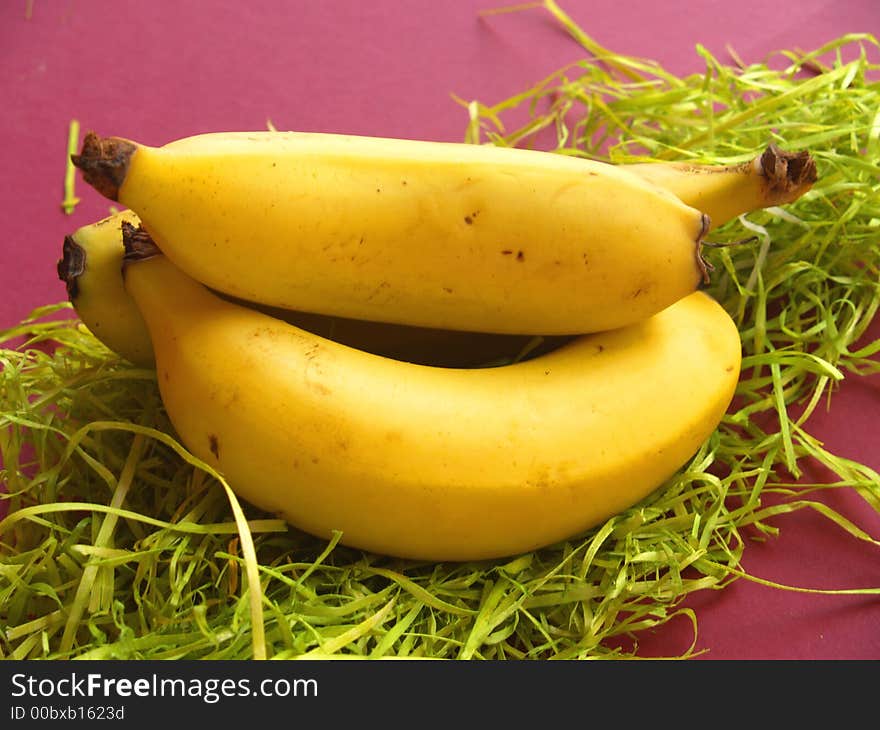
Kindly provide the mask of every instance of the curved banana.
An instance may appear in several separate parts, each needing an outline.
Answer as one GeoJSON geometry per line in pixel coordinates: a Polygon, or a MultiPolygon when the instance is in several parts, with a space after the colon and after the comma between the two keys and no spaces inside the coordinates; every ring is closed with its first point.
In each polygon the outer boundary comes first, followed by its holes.
{"type": "Polygon", "coordinates": [[[147,327],[137,306],[124,288],[121,274],[123,250],[120,225],[123,221],[139,226],[139,219],[132,211],[121,211],[91,224],[81,227],[64,239],[62,254],[56,267],[59,278],[65,283],[68,297],[83,324],[109,349],[136,365],[153,367],[154,359],[152,344],[147,327]]]}
{"type": "MultiPolygon", "coordinates": [[[[124,210],[80,228],[65,238],[61,257],[56,265],[59,277],[66,285],[69,298],[82,323],[109,349],[136,365],[150,367],[154,366],[154,354],[148,330],[138,308],[124,287],[121,274],[124,252],[121,223],[140,226],[140,220],[131,210],[124,210]]],[[[560,344],[562,338],[546,337],[538,341],[528,336],[445,330],[349,319],[312,313],[277,309],[240,302],[319,335],[365,351],[410,362],[449,367],[477,367],[501,360],[517,359],[523,352],[532,356],[560,344]]]]}
{"type": "Polygon", "coordinates": [[[705,215],[639,176],[609,165],[546,152],[478,145],[289,132],[209,133],[154,147],[88,133],[74,162],[98,191],[136,211],[165,255],[192,277],[228,295],[273,306],[351,318],[448,329],[517,334],[566,335],[610,329],[642,320],[697,289],[708,275],[699,248],[710,222],[705,215]]]}
{"type": "MultiPolygon", "coordinates": [[[[713,229],[742,214],[763,208],[794,202],[809,190],[817,179],[816,163],[807,151],[786,152],[771,144],[759,155],[740,165],[718,165],[658,162],[625,164],[620,166],[673,193],[685,203],[708,214],[713,229]]],[[[65,238],[62,258],[58,263],[58,276],[65,282],[70,299],[83,323],[110,349],[137,365],[153,365],[152,344],[140,313],[123,288],[120,274],[123,252],[120,225],[123,220],[139,226],[140,221],[133,211],[125,210],[83,227],[65,238]]],[[[521,338],[433,329],[355,320],[279,309],[269,313],[318,334],[367,351],[409,361],[459,367],[470,366],[513,355],[529,345],[521,338]]],[[[560,343],[547,341],[545,348],[560,343]]]]}
{"type": "Polygon", "coordinates": [[[688,205],[701,210],[709,216],[712,230],[741,215],[760,209],[788,204],[797,200],[812,188],[817,179],[816,163],[807,151],[787,152],[772,144],[759,155],[744,163],[731,165],[696,164],[680,162],[648,162],[619,165],[623,169],[639,175],[648,181],[671,192],[688,205]]]}
{"type": "Polygon", "coordinates": [[[497,368],[449,369],[403,363],[349,348],[218,297],[174,266],[141,232],[126,228],[125,285],[143,313],[153,339],[161,397],[179,437],[192,452],[219,470],[242,498],[321,538],[341,530],[343,544],[388,555],[436,561],[494,558],[527,551],[571,537],[641,500],[680,468],[717,426],[732,398],[740,369],[741,349],[737,328],[721,306],[703,292],[692,293],[646,321],[613,331],[579,337],[553,351],[530,360],[497,368]]]}

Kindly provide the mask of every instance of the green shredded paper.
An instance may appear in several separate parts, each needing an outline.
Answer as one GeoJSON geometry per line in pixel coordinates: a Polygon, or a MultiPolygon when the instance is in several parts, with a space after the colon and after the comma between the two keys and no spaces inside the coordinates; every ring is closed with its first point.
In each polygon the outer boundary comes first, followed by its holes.
{"type": "MultiPolygon", "coordinates": [[[[752,212],[713,231],[715,242],[755,240],[707,251],[714,270],[709,288],[739,325],[744,349],[743,369],[734,404],[713,435],[681,471],[647,499],[590,531],[557,545],[502,561],[427,564],[365,553],[305,535],[237,500],[223,478],[178,443],[161,404],[154,371],[134,367],[111,353],[78,322],[68,303],[46,306],[0,336],[0,482],[4,490],[0,526],[0,657],[19,659],[203,659],[300,658],[574,659],[638,657],[638,633],[683,615],[693,624],[694,642],[680,657],[694,656],[700,618],[684,601],[694,591],[722,589],[736,579],[759,580],[769,589],[814,590],[809,586],[778,586],[748,575],[741,563],[751,541],[777,535],[776,515],[812,508],[871,550],[879,543],[821,500],[827,490],[854,489],[874,509],[880,509],[880,475],[867,466],[830,452],[810,432],[809,415],[833,400],[840,381],[880,372],[880,342],[865,334],[880,304],[880,90],[877,39],[867,35],[848,35],[811,51],[781,51],[758,63],[725,62],[697,46],[704,71],[680,78],[653,62],[617,54],[598,45],[551,1],[543,4],[583,47],[585,57],[502,102],[465,101],[464,138],[473,143],[532,146],[619,163],[650,159],[726,164],[750,160],[772,141],[784,149],[808,149],[820,170],[815,188],[791,205],[752,212]],[[833,476],[817,484],[806,478],[812,462],[833,476]]],[[[880,593],[880,588],[841,588],[839,593],[880,593]]]]}

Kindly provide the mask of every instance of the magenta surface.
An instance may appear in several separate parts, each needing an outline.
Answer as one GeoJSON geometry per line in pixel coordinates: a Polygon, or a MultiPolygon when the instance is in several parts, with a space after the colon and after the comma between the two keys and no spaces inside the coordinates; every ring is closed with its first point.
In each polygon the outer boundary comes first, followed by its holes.
{"type": "MultiPolygon", "coordinates": [[[[180,2],[176,0],[10,0],[0,3],[0,138],[5,142],[0,177],[0,330],[16,322],[37,306],[62,300],[66,294],[54,271],[64,235],[107,214],[109,204],[77,179],[81,203],[70,217],[60,211],[68,123],[76,117],[86,129],[157,145],[204,131],[265,129],[269,119],[277,128],[461,141],[467,113],[450,95],[492,103],[518,92],[585,53],[544,12],[536,10],[480,18],[479,11],[505,4],[488,0],[330,0],[323,2],[288,0],[180,2]]],[[[874,0],[743,0],[736,2],[673,0],[566,0],[562,6],[593,37],[610,49],[659,61],[674,73],[699,72],[705,65],[695,50],[698,43],[726,61],[728,44],[748,63],[779,49],[812,49],[845,33],[880,33],[880,5],[874,0]]],[[[699,630],[695,645],[709,658],[880,658],[880,597],[800,594],[740,580],[723,591],[696,595],[685,604],[697,610],[699,630]]],[[[752,576],[793,586],[824,589],[880,587],[880,549],[851,537],[812,510],[775,519],[781,536],[748,544],[743,563],[752,576]]],[[[880,380],[846,381],[829,412],[816,415],[809,428],[832,449],[880,469],[876,418],[880,409],[880,380]]],[[[679,618],[639,639],[645,655],[678,655],[694,641],[690,621],[679,618]]],[[[830,495],[827,501],[880,541],[880,519],[852,493],[830,495]]]]}

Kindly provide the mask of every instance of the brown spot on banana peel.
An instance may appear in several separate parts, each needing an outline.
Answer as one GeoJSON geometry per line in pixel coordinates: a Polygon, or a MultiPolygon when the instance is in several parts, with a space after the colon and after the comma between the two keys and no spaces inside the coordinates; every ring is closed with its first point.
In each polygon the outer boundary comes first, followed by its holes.
{"type": "Polygon", "coordinates": [[[68,297],[71,303],[75,302],[79,294],[78,283],[78,278],[84,273],[86,265],[86,251],[75,239],[72,235],[67,235],[64,239],[62,250],[62,256],[56,264],[56,269],[59,279],[65,284],[68,297]]]}
{"type": "Polygon", "coordinates": [[[127,140],[116,137],[103,138],[91,131],[85,135],[80,154],[71,155],[71,161],[82,173],[85,181],[103,195],[113,201],[117,201],[120,188],[124,181],[129,167],[131,157],[137,151],[137,145],[127,140]]]}

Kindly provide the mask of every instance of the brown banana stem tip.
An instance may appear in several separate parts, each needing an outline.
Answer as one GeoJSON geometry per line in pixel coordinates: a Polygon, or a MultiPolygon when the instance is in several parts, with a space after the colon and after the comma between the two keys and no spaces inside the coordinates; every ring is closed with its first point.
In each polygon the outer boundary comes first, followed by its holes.
{"type": "Polygon", "coordinates": [[[72,304],[78,296],[78,278],[84,272],[86,264],[86,250],[76,242],[72,235],[67,235],[64,239],[61,257],[56,264],[56,269],[59,279],[65,283],[68,297],[72,304]]]}
{"type": "MultiPolygon", "coordinates": [[[[815,161],[808,151],[786,152],[771,142],[757,160],[764,183],[766,206],[783,204],[793,202],[807,192],[818,179],[817,169],[815,161]]],[[[702,276],[702,281],[705,286],[710,282],[710,272],[715,269],[703,255],[703,247],[714,247],[718,248],[751,243],[757,239],[753,236],[735,242],[715,243],[703,240],[709,229],[708,217],[704,215],[702,229],[697,239],[697,260],[702,276]]]]}
{"type": "Polygon", "coordinates": [[[102,138],[90,131],[86,135],[79,155],[71,155],[71,161],[82,173],[85,181],[110,200],[117,201],[119,190],[126,177],[131,157],[137,148],[134,143],[115,137],[102,138]]]}
{"type": "Polygon", "coordinates": [[[161,250],[146,230],[142,225],[136,226],[124,220],[121,225],[123,247],[124,245],[123,268],[127,263],[145,260],[162,254],[161,250]]]}
{"type": "Polygon", "coordinates": [[[780,203],[791,202],[805,193],[817,181],[817,170],[815,161],[808,151],[786,152],[771,142],[760,157],[761,173],[765,181],[770,197],[780,203]]]}

